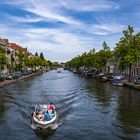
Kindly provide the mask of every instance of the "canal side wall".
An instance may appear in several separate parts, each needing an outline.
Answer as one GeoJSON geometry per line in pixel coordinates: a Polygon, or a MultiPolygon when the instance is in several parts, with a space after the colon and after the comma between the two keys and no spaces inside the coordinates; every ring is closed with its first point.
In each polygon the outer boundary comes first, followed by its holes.
{"type": "Polygon", "coordinates": [[[123,84],[126,86],[134,89],[140,90],[140,84],[135,84],[132,82],[128,82],[123,84]]]}
{"type": "Polygon", "coordinates": [[[38,73],[33,73],[29,75],[24,76],[20,78],[12,80],[6,80],[2,82],[0,82],[0,88],[5,86],[19,81],[22,80],[32,77],[36,75],[38,75],[42,73],[43,72],[36,72],[38,73]]]}

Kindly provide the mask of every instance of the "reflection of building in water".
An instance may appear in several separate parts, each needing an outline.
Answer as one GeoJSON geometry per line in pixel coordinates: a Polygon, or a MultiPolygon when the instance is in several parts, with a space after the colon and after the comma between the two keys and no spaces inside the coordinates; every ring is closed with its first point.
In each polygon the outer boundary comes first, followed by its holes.
{"type": "Polygon", "coordinates": [[[132,136],[134,133],[134,135],[139,132],[135,129],[140,126],[140,95],[137,90],[132,90],[128,89],[126,93],[126,90],[123,91],[125,92],[121,94],[118,101],[118,105],[117,112],[118,110],[117,120],[119,120],[120,124],[120,125],[117,126],[124,130],[124,134],[130,135],[129,134],[132,136]]]}

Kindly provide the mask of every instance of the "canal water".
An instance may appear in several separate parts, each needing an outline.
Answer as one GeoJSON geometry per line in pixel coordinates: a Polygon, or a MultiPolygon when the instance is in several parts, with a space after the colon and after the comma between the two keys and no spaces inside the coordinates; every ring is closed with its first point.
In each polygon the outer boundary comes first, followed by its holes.
{"type": "Polygon", "coordinates": [[[140,140],[140,92],[136,90],[130,89],[126,87],[119,87],[113,86],[110,82],[106,83],[103,83],[89,78],[85,78],[79,75],[76,75],[71,72],[62,70],[61,74],[56,72],[58,71],[54,70],[33,77],[29,79],[23,80],[13,84],[0,88],[0,140],[140,140]],[[53,133],[49,135],[45,133],[36,133],[31,127],[30,115],[32,111],[35,104],[42,103],[48,103],[53,102],[57,108],[58,118],[58,122],[59,126],[57,130],[53,133]]]}

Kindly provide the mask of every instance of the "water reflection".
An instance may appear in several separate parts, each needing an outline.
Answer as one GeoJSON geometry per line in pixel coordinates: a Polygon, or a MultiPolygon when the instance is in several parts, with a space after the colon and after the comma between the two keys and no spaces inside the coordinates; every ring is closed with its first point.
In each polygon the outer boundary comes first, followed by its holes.
{"type": "Polygon", "coordinates": [[[118,101],[119,102],[117,119],[119,120],[121,124],[121,129],[123,130],[123,134],[124,132],[126,139],[129,135],[132,138],[136,136],[138,138],[137,134],[139,134],[140,128],[139,129],[140,123],[140,95],[138,91],[137,90],[125,89],[121,94],[118,101]]]}
{"type": "Polygon", "coordinates": [[[105,120],[103,121],[107,121],[107,117],[109,118],[111,123],[110,124],[112,125],[108,130],[112,129],[112,133],[114,133],[114,135],[121,139],[130,139],[128,138],[135,139],[139,139],[140,137],[140,96],[139,91],[127,88],[128,87],[119,87],[113,86],[111,82],[105,83],[104,83],[90,79],[91,80],[87,79],[89,80],[86,80],[85,88],[87,92],[88,90],[88,98],[91,99],[94,103],[94,105],[96,101],[96,110],[101,111],[99,112],[104,113],[99,116],[103,115],[101,116],[103,117],[104,116],[103,114],[107,114],[108,115],[104,117],[105,120]],[[117,129],[117,133],[115,132],[117,129]]]}
{"type": "Polygon", "coordinates": [[[4,100],[2,95],[0,95],[0,123],[4,122],[3,121],[3,119],[2,119],[4,115],[4,113],[6,109],[4,105],[3,100],[4,100]]]}
{"type": "Polygon", "coordinates": [[[72,73],[67,71],[61,71],[61,73],[57,73],[57,71],[50,71],[50,72],[27,79],[11,85],[9,85],[0,89],[0,140],[11,140],[11,137],[17,140],[21,139],[24,140],[30,139],[39,140],[41,139],[46,140],[56,140],[60,139],[69,140],[75,139],[84,140],[90,140],[94,138],[94,140],[104,140],[109,139],[118,140],[131,139],[138,140],[140,137],[140,95],[138,91],[124,87],[119,87],[113,86],[111,82],[103,83],[93,79],[87,79],[81,76],[72,73]],[[59,123],[62,124],[55,132],[49,135],[48,134],[36,133],[31,129],[30,124],[30,114],[33,110],[34,105],[38,103],[49,103],[50,101],[54,103],[57,108],[59,123]]]}
{"type": "Polygon", "coordinates": [[[112,98],[112,93],[110,88],[110,84],[108,83],[106,83],[102,82],[104,83],[97,81],[96,81],[92,79],[88,79],[88,81],[86,81],[85,88],[90,93],[89,96],[93,96],[93,100],[95,97],[97,101],[98,100],[99,103],[103,106],[109,106],[111,98],[112,98]]]}

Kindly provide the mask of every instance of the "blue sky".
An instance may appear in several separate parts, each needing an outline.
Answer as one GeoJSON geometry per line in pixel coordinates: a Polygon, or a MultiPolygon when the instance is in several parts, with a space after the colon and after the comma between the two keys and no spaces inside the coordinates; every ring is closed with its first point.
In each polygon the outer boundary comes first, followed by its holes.
{"type": "Polygon", "coordinates": [[[52,61],[65,62],[80,54],[84,53],[86,50],[87,52],[91,49],[95,48],[97,51],[101,49],[103,41],[106,41],[112,50],[115,46],[115,45],[119,40],[122,35],[122,31],[127,28],[128,24],[134,27],[135,31],[140,32],[140,7],[140,0],[23,0],[1,0],[0,5],[0,38],[8,38],[10,42],[15,42],[23,46],[28,48],[29,51],[33,53],[38,52],[38,53],[43,52],[45,58],[52,61]]]}

